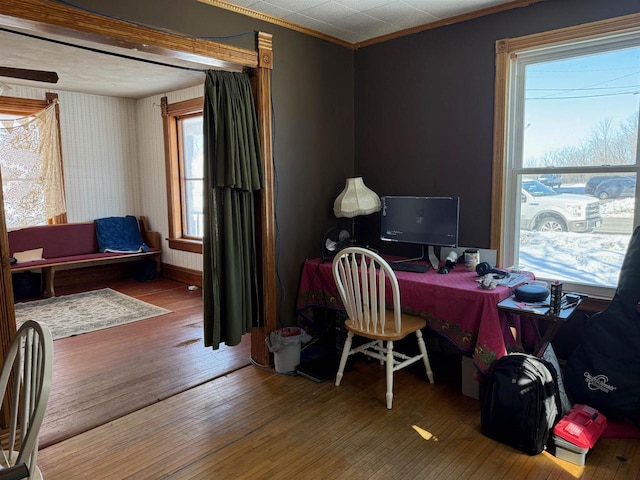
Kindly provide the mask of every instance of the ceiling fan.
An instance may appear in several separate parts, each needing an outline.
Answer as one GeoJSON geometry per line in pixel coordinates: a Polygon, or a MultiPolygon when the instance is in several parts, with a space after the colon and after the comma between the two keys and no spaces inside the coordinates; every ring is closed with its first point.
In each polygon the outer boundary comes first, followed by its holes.
{"type": "Polygon", "coordinates": [[[38,70],[4,67],[0,66],[0,77],[6,77],[23,79],[48,83],[57,83],[59,78],[56,72],[38,70]]]}

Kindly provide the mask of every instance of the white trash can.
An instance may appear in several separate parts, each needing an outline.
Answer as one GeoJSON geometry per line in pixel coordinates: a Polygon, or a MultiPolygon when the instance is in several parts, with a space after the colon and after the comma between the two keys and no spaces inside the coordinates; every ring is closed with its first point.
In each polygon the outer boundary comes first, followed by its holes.
{"type": "Polygon", "coordinates": [[[287,374],[295,373],[297,367],[300,363],[301,343],[305,343],[313,338],[302,329],[297,327],[284,327],[271,332],[269,336],[264,339],[270,351],[274,353],[275,372],[287,374]]]}

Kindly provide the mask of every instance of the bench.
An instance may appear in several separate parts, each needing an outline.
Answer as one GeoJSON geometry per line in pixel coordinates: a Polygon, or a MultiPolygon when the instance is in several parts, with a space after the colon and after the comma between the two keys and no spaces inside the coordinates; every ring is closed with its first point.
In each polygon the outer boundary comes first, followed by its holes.
{"type": "Polygon", "coordinates": [[[111,252],[100,252],[94,222],[72,223],[29,227],[8,232],[8,236],[10,256],[14,257],[14,253],[43,248],[42,259],[27,262],[11,264],[11,273],[39,269],[42,273],[45,298],[55,296],[54,279],[56,268],[62,269],[86,267],[108,262],[112,263],[138,260],[146,258],[153,260],[156,264],[156,272],[160,273],[161,261],[160,234],[149,230],[146,217],[140,217],[138,222],[143,241],[150,249],[146,252],[121,253],[111,252]]]}

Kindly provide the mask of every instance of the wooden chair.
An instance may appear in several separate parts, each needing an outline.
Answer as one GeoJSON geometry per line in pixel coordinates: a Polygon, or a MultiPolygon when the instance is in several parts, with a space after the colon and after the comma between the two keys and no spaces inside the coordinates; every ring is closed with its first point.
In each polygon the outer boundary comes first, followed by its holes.
{"type": "Polygon", "coordinates": [[[349,355],[360,353],[379,360],[381,364],[386,364],[386,402],[388,410],[392,408],[393,392],[393,376],[394,372],[422,359],[429,381],[433,384],[433,375],[421,330],[426,326],[426,321],[422,318],[401,312],[400,293],[396,275],[387,262],[379,255],[369,250],[358,247],[349,247],[339,252],[334,258],[332,268],[337,287],[348,316],[345,326],[348,331],[340,362],[335,384],[339,387],[349,355]],[[418,341],[419,354],[410,356],[394,351],[394,342],[404,338],[414,332],[418,341]],[[351,348],[354,335],[371,340],[362,345],[351,348]],[[389,289],[389,308],[387,308],[387,289],[389,289]]]}
{"type": "Polygon", "coordinates": [[[53,341],[50,331],[46,326],[34,321],[27,321],[18,330],[10,346],[0,372],[0,390],[3,400],[3,407],[8,409],[9,418],[8,433],[8,443],[2,442],[0,461],[0,471],[23,463],[30,473],[29,479],[42,479],[42,475],[37,466],[38,438],[50,391],[53,362],[53,341]]]}

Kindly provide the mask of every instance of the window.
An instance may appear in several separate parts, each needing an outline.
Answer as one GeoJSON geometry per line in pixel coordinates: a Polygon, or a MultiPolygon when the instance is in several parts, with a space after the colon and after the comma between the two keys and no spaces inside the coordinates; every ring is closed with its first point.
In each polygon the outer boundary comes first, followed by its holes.
{"type": "Polygon", "coordinates": [[[58,98],[57,94],[47,93],[45,100],[36,100],[17,97],[0,96],[0,162],[2,169],[2,187],[4,200],[5,222],[8,229],[13,229],[43,224],[67,223],[62,166],[62,153],[60,147],[58,98]]]}
{"type": "Polygon", "coordinates": [[[500,41],[497,46],[496,131],[494,155],[494,185],[500,189],[493,202],[492,244],[500,249],[500,265],[511,265],[534,272],[538,278],[563,281],[571,289],[605,297],[612,296],[630,237],[638,220],[638,194],[636,183],[640,167],[638,160],[638,121],[640,114],[640,29],[637,25],[640,15],[631,16],[533,36],[500,41]]]}
{"type": "Polygon", "coordinates": [[[203,171],[203,97],[171,104],[163,96],[162,101],[162,110],[164,126],[168,195],[169,229],[169,248],[198,253],[202,253],[203,220],[203,188],[204,184],[203,171]]]}

